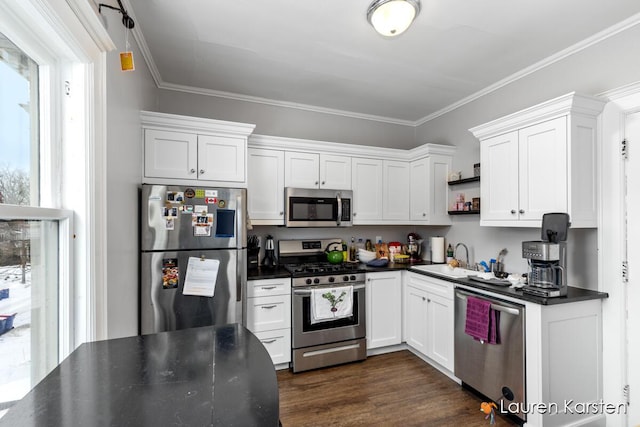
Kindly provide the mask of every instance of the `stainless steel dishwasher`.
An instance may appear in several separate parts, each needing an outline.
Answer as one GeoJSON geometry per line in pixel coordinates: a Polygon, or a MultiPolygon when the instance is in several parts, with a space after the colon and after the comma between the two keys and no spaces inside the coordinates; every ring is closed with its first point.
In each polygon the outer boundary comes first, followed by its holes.
{"type": "Polygon", "coordinates": [[[526,422],[526,414],[521,411],[526,410],[525,379],[525,307],[517,304],[456,288],[455,295],[455,348],[454,375],[465,384],[498,404],[498,412],[506,411],[526,422]],[[497,344],[490,344],[476,339],[465,333],[467,300],[469,296],[489,301],[492,309],[499,312],[499,340],[497,344]]]}

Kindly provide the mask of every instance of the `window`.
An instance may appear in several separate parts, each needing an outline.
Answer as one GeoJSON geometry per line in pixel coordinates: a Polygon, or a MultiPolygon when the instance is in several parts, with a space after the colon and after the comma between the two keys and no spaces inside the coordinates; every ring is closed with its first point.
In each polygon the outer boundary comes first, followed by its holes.
{"type": "Polygon", "coordinates": [[[19,205],[39,206],[39,160],[38,127],[38,65],[0,32],[0,145],[2,149],[0,160],[0,203],[19,205]]]}
{"type": "Polygon", "coordinates": [[[62,210],[41,207],[40,183],[39,82],[38,65],[4,35],[0,34],[0,125],[0,145],[2,149],[0,168],[0,203],[4,205],[0,217],[0,410],[5,409],[25,395],[29,390],[57,365],[61,355],[60,337],[63,324],[60,295],[67,293],[68,284],[61,273],[68,271],[70,263],[66,246],[70,229],[70,213],[62,210]]]}
{"type": "Polygon", "coordinates": [[[0,324],[6,331],[0,338],[0,366],[0,416],[82,342],[105,337],[106,320],[102,294],[104,290],[104,267],[94,261],[96,252],[104,253],[106,224],[102,220],[106,204],[104,166],[96,160],[105,156],[104,135],[106,50],[114,48],[90,3],[85,0],[21,0],[3,3],[0,9],[0,192],[0,324]]]}

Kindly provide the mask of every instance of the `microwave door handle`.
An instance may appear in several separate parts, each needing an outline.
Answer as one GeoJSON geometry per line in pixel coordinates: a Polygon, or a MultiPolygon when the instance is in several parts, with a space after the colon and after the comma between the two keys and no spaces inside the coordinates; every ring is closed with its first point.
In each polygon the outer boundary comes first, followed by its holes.
{"type": "Polygon", "coordinates": [[[338,206],[337,213],[337,226],[340,226],[341,224],[342,212],[342,201],[341,194],[339,191],[336,195],[337,202],[338,206]]]}

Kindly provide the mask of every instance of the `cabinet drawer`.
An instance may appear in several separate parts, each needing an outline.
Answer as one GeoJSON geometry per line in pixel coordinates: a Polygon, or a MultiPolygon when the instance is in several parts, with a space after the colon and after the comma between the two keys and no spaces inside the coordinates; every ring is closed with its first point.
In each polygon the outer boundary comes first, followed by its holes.
{"type": "Polygon", "coordinates": [[[290,295],[291,291],[291,278],[285,278],[252,280],[247,282],[247,298],[280,295],[290,295]]]}
{"type": "Polygon", "coordinates": [[[271,357],[274,364],[287,363],[291,361],[291,329],[279,329],[279,330],[260,332],[254,334],[262,343],[271,357]]]}
{"type": "Polygon", "coordinates": [[[453,300],[454,292],[454,284],[450,282],[437,279],[418,274],[419,273],[410,273],[409,280],[409,286],[413,287],[432,294],[438,295],[449,300],[453,300]]]}
{"type": "Polygon", "coordinates": [[[259,332],[286,328],[290,328],[291,324],[291,299],[290,295],[280,295],[278,296],[272,296],[247,299],[247,328],[254,332],[259,332]]]}

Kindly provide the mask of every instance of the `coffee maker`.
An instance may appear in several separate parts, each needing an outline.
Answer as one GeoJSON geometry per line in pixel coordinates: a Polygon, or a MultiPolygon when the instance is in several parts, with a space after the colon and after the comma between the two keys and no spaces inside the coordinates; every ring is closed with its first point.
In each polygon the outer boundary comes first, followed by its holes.
{"type": "Polygon", "coordinates": [[[273,236],[267,234],[265,242],[265,252],[264,257],[262,260],[262,267],[269,268],[273,268],[277,266],[277,260],[275,254],[275,247],[273,239],[273,236]]]}
{"type": "Polygon", "coordinates": [[[528,276],[528,283],[523,288],[524,293],[548,298],[566,296],[567,292],[567,280],[566,241],[569,224],[569,215],[565,213],[548,213],[543,215],[541,235],[542,241],[522,241],[522,257],[528,260],[529,267],[528,276]]]}
{"type": "Polygon", "coordinates": [[[410,257],[410,262],[417,262],[422,261],[421,255],[422,247],[422,243],[423,241],[419,235],[415,233],[409,233],[407,237],[408,241],[407,250],[408,254],[410,257]]]}

